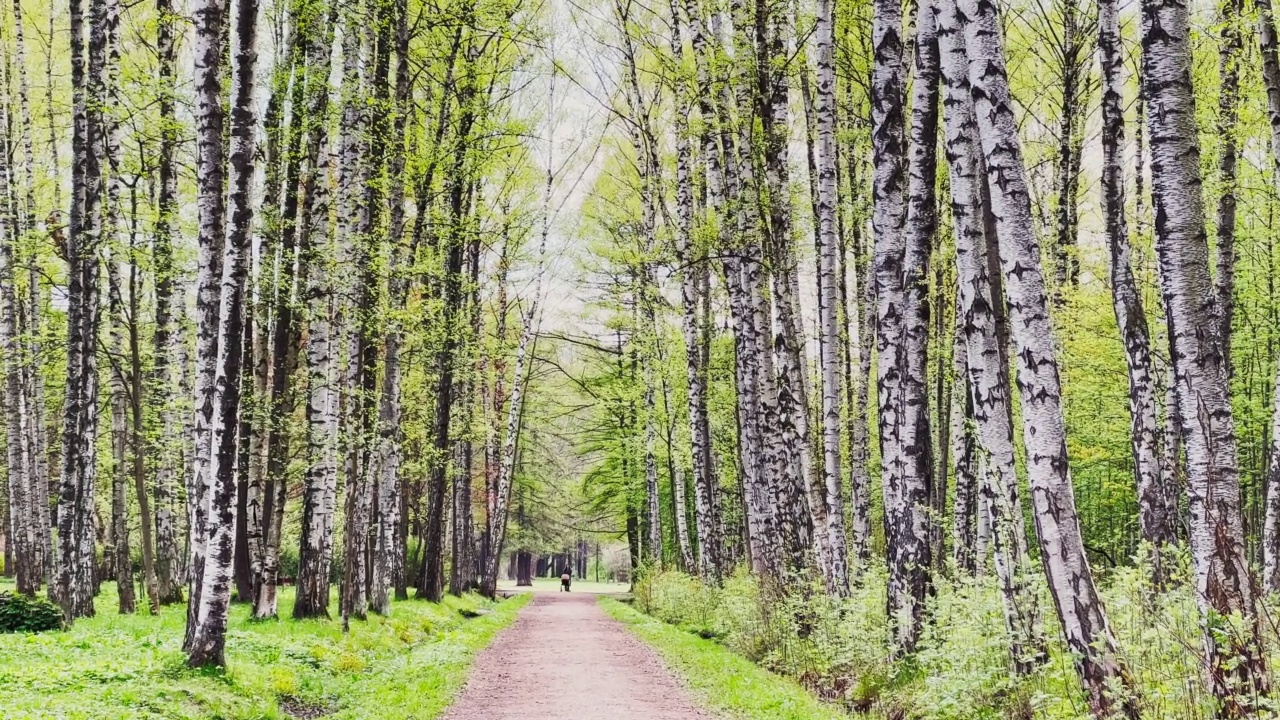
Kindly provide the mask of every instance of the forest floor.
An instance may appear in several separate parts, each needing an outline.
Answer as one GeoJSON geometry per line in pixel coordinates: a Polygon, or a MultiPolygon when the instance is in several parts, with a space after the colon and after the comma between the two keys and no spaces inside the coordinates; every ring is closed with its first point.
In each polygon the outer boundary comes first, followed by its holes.
{"type": "MultiPolygon", "coordinates": [[[[390,616],[351,622],[351,633],[343,635],[340,620],[254,622],[249,619],[247,605],[233,604],[227,635],[227,669],[210,672],[188,670],[181,649],[186,607],[164,606],[159,617],[117,614],[114,584],[105,584],[97,602],[98,616],[80,620],[67,632],[0,635],[0,716],[7,720],[209,720],[315,720],[428,720],[439,716],[462,687],[476,654],[513,620],[530,598],[524,595],[494,604],[475,596],[448,597],[440,604],[411,600],[394,603],[390,616]]],[[[286,619],[293,602],[293,588],[283,588],[279,606],[286,619]]],[[[336,593],[329,605],[337,611],[336,593]]]]}
{"type": "Polygon", "coordinates": [[[465,689],[444,717],[448,720],[707,720],[714,716],[698,707],[683,683],[672,673],[653,650],[630,633],[622,623],[603,612],[595,593],[579,592],[553,594],[535,584],[532,602],[521,611],[517,620],[478,656],[465,689]]]}

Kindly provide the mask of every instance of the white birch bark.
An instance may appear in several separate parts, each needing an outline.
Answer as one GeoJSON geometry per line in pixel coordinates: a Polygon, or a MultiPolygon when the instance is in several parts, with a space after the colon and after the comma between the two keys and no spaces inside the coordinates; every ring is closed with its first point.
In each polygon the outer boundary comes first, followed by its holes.
{"type": "Polygon", "coordinates": [[[332,335],[333,306],[329,204],[330,189],[328,119],[330,61],[335,11],[330,7],[314,19],[327,14],[327,23],[309,39],[306,63],[307,100],[306,117],[308,166],[303,183],[306,201],[300,246],[303,250],[299,264],[305,268],[306,278],[301,299],[305,303],[308,329],[305,350],[308,383],[306,413],[307,468],[304,485],[297,593],[292,613],[294,618],[327,617],[337,477],[336,459],[338,427],[338,411],[332,335]]]}
{"type": "Polygon", "coordinates": [[[391,184],[388,201],[390,213],[388,238],[391,246],[387,269],[388,278],[389,320],[384,340],[383,375],[379,404],[377,431],[372,466],[377,469],[376,484],[377,510],[370,587],[370,604],[373,611],[383,615],[388,614],[399,549],[396,537],[400,522],[401,419],[402,413],[400,349],[403,337],[402,315],[407,298],[408,287],[403,246],[405,226],[405,130],[410,116],[412,88],[409,65],[409,20],[407,0],[397,0],[394,4],[397,60],[394,114],[391,137],[391,152],[388,170],[391,184]]]}
{"type": "MultiPolygon", "coordinates": [[[[199,612],[202,605],[208,537],[210,497],[213,491],[213,418],[215,411],[215,386],[218,367],[222,264],[225,240],[224,159],[223,132],[226,112],[221,107],[224,4],[215,0],[201,0],[193,9],[197,30],[193,51],[196,92],[198,259],[196,312],[195,409],[193,427],[193,456],[187,491],[189,545],[187,631],[183,649],[193,649],[194,633],[200,625],[199,612]]],[[[229,341],[238,345],[238,337],[229,341]]]]}
{"type": "MultiPolygon", "coordinates": [[[[193,605],[198,597],[193,628],[189,628],[188,664],[193,667],[225,665],[224,651],[231,592],[235,544],[238,443],[246,290],[251,248],[250,231],[254,213],[250,195],[254,170],[256,117],[255,96],[256,35],[259,9],[257,0],[239,0],[231,33],[232,80],[231,95],[230,178],[225,200],[221,186],[202,186],[198,198],[202,213],[201,231],[211,231],[206,222],[226,230],[219,289],[217,347],[210,440],[211,444],[203,540],[205,555],[200,574],[191,577],[193,605]],[[205,191],[216,192],[216,197],[206,196],[205,191]]],[[[219,10],[209,7],[197,12],[197,45],[201,50],[204,33],[226,32],[219,10]]],[[[210,153],[200,157],[211,173],[222,174],[221,138],[202,147],[210,153]]],[[[212,74],[201,87],[219,92],[220,57],[196,66],[212,74]]],[[[220,55],[220,41],[211,44],[220,55]]]]}
{"type": "MultiPolygon", "coordinates": [[[[1278,365],[1275,389],[1277,394],[1273,402],[1273,423],[1268,455],[1265,517],[1263,543],[1264,570],[1262,580],[1264,589],[1269,592],[1280,592],[1280,363],[1278,365]]],[[[1258,15],[1257,29],[1262,65],[1262,75],[1267,98],[1267,111],[1273,159],[1273,172],[1280,187],[1280,45],[1278,41],[1275,20],[1270,0],[1254,0],[1258,15]]]]}
{"type": "MultiPolygon", "coordinates": [[[[16,238],[14,231],[15,221],[9,215],[9,204],[3,201],[0,205],[0,359],[4,375],[4,412],[6,436],[6,461],[9,519],[9,536],[5,539],[12,544],[9,554],[14,560],[17,591],[25,595],[34,595],[39,588],[41,571],[36,530],[38,516],[34,511],[31,465],[26,441],[28,416],[23,380],[23,349],[17,321],[16,238]]],[[[8,170],[4,153],[0,153],[0,198],[8,196],[8,170]]],[[[0,148],[5,146],[8,123],[4,111],[0,107],[0,148]]]]}
{"type": "Polygon", "coordinates": [[[180,395],[178,378],[182,371],[180,353],[183,343],[180,319],[186,310],[179,301],[181,280],[174,263],[173,246],[176,235],[177,189],[176,147],[178,143],[175,112],[176,74],[176,17],[170,0],[156,0],[159,81],[158,98],[161,131],[158,165],[158,202],[152,254],[155,274],[154,367],[152,372],[149,404],[159,412],[158,432],[149,449],[154,464],[155,480],[153,494],[155,509],[158,590],[161,604],[170,604],[183,601],[182,561],[175,509],[178,498],[176,482],[182,476],[180,439],[182,435],[179,405],[174,398],[180,395]]]}
{"type": "Polygon", "coordinates": [[[1250,717],[1256,712],[1255,703],[1270,692],[1270,678],[1261,642],[1260,620],[1245,551],[1236,435],[1228,380],[1229,374],[1210,275],[1198,138],[1191,70],[1189,7],[1169,0],[1144,0],[1142,5],[1143,59],[1143,88],[1152,111],[1148,113],[1156,245],[1169,320],[1180,418],[1186,453],[1192,554],[1196,594],[1205,627],[1205,669],[1220,717],[1250,717]],[[1230,632],[1218,632],[1222,619],[1236,613],[1243,617],[1242,625],[1230,632]]]}
{"type": "Polygon", "coordinates": [[[1232,374],[1231,353],[1232,325],[1234,321],[1237,199],[1237,166],[1240,153],[1238,134],[1240,95],[1240,64],[1243,52],[1243,18],[1245,9],[1243,0],[1221,0],[1217,21],[1219,28],[1219,79],[1216,127],[1219,145],[1217,167],[1219,187],[1215,220],[1216,236],[1216,266],[1215,291],[1217,298],[1217,312],[1224,357],[1228,375],[1232,374]]]}
{"type": "Polygon", "coordinates": [[[1160,464],[1158,405],[1146,315],[1131,265],[1131,249],[1125,217],[1123,83],[1123,61],[1118,6],[1115,0],[1102,0],[1099,6],[1099,55],[1103,78],[1102,119],[1103,162],[1102,183],[1102,204],[1110,253],[1113,306],[1126,354],[1129,384],[1130,437],[1139,505],[1139,522],[1144,540],[1153,544],[1156,585],[1164,583],[1165,572],[1161,568],[1160,547],[1176,543],[1176,498],[1160,464]]]}
{"type": "Polygon", "coordinates": [[[913,653],[923,627],[924,602],[928,583],[928,521],[924,511],[929,499],[918,476],[913,441],[916,428],[910,404],[924,401],[923,396],[907,396],[921,386],[911,381],[905,339],[904,256],[908,242],[905,225],[908,219],[907,196],[908,146],[905,132],[906,70],[902,33],[902,10],[897,2],[878,0],[874,3],[872,92],[874,279],[876,310],[877,387],[879,398],[879,429],[889,571],[888,608],[896,652],[913,653]]]}
{"type": "MultiPolygon", "coordinates": [[[[958,274],[957,295],[957,333],[963,338],[967,393],[975,425],[978,448],[975,509],[978,514],[978,529],[985,529],[994,548],[995,566],[1001,587],[1005,622],[1014,667],[1021,675],[1031,672],[1046,656],[1037,600],[1030,586],[1030,568],[1016,468],[1008,368],[994,307],[1004,300],[994,295],[989,258],[989,243],[984,168],[968,72],[968,60],[963,27],[954,0],[941,0],[938,5],[937,24],[945,90],[944,119],[947,157],[949,162],[958,274]]],[[[987,548],[979,542],[973,562],[978,570],[986,563],[987,548]]],[[[961,485],[957,479],[957,504],[961,485]]]]}
{"type": "Polygon", "coordinates": [[[73,0],[70,5],[73,103],[72,174],[72,202],[66,253],[68,261],[67,366],[64,412],[62,464],[59,497],[56,580],[50,594],[61,605],[66,621],[93,615],[95,522],[97,405],[99,393],[95,344],[99,325],[99,281],[100,209],[102,188],[102,148],[97,139],[100,124],[89,110],[89,85],[101,77],[107,46],[104,27],[118,16],[115,0],[94,0],[90,6],[89,72],[85,67],[85,16],[81,0],[73,0]]]}
{"type": "Polygon", "coordinates": [[[822,396],[821,405],[823,447],[823,482],[826,526],[815,530],[826,535],[828,548],[828,588],[840,596],[848,592],[847,544],[845,535],[841,459],[841,411],[840,332],[837,303],[840,243],[837,233],[836,215],[839,201],[836,168],[836,78],[834,62],[835,20],[832,0],[819,0],[816,31],[817,55],[816,129],[817,213],[820,363],[822,396]]]}
{"type": "Polygon", "coordinates": [[[336,240],[339,272],[333,276],[338,295],[337,340],[347,360],[342,382],[343,440],[345,503],[343,570],[340,585],[340,602],[343,619],[352,616],[362,619],[367,615],[367,566],[365,562],[368,536],[369,488],[360,464],[363,442],[363,399],[360,394],[362,342],[361,281],[369,260],[364,250],[370,210],[364,201],[368,126],[364,111],[366,67],[363,25],[372,21],[358,2],[348,11],[343,34],[342,113],[340,125],[336,240]]]}
{"type": "Polygon", "coordinates": [[[957,9],[968,19],[964,32],[977,127],[986,164],[986,174],[1009,310],[1023,420],[1023,434],[1034,514],[1044,568],[1069,648],[1074,653],[1092,712],[1104,717],[1114,714],[1137,718],[1139,710],[1131,691],[1132,680],[1119,657],[1085,554],[1070,479],[1056,350],[1026,181],[1006,73],[998,10],[989,0],[959,0],[957,9]]]}

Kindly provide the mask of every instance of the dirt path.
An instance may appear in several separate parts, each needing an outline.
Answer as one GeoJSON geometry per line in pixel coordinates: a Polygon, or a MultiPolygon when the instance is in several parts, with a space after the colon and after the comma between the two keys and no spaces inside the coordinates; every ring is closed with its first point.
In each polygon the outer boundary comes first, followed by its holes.
{"type": "Polygon", "coordinates": [[[711,715],[696,708],[684,687],[657,658],[653,651],[629,634],[621,624],[604,614],[591,594],[537,594],[510,627],[479,655],[463,692],[443,720],[711,720],[711,715]]]}

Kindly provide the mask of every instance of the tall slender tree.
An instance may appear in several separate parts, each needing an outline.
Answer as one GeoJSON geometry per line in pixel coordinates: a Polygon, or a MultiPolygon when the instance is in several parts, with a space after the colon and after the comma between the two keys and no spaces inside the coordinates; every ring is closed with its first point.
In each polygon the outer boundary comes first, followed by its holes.
{"type": "MultiPolygon", "coordinates": [[[[201,508],[204,556],[199,573],[192,573],[190,593],[196,608],[188,627],[188,664],[193,667],[225,665],[224,653],[235,543],[238,442],[243,343],[251,227],[254,214],[250,196],[256,150],[255,67],[257,60],[258,0],[240,0],[230,32],[232,43],[230,157],[230,177],[225,198],[221,185],[224,164],[220,115],[200,117],[200,129],[219,133],[201,137],[199,203],[202,236],[225,233],[218,303],[217,348],[210,439],[210,466],[199,495],[206,506],[201,508]]],[[[202,92],[201,115],[222,113],[212,107],[220,101],[221,39],[227,33],[221,11],[211,4],[197,10],[197,56],[198,84],[202,92]]]]}
{"type": "Polygon", "coordinates": [[[89,69],[86,73],[84,7],[80,0],[70,1],[71,57],[73,97],[72,148],[72,193],[66,252],[68,266],[67,365],[64,411],[62,465],[59,493],[56,578],[51,595],[57,599],[67,621],[93,615],[95,518],[93,513],[97,474],[96,440],[98,389],[96,343],[100,316],[99,293],[100,204],[103,176],[98,112],[89,112],[89,76],[98,75],[105,61],[105,26],[119,16],[113,0],[93,0],[90,5],[89,69]]]}
{"type": "Polygon", "coordinates": [[[1229,394],[1227,362],[1210,274],[1192,80],[1189,12],[1187,6],[1167,0],[1144,0],[1142,7],[1143,57],[1143,88],[1148,104],[1160,111],[1148,113],[1156,245],[1161,273],[1160,280],[1169,318],[1171,351],[1178,385],[1177,396],[1187,460],[1192,555],[1196,594],[1205,626],[1205,669],[1222,718],[1248,717],[1255,713],[1257,699],[1270,693],[1270,678],[1261,642],[1260,621],[1245,552],[1235,423],[1229,394]],[[1235,613],[1242,617],[1241,629],[1223,632],[1223,623],[1235,613]]]}
{"type": "Polygon", "coordinates": [[[921,634],[930,563],[927,526],[928,478],[920,476],[916,456],[923,449],[914,441],[918,427],[912,408],[927,401],[922,392],[924,385],[910,377],[909,350],[903,333],[906,311],[904,294],[905,258],[908,247],[908,145],[905,128],[906,79],[901,6],[887,0],[876,0],[873,30],[874,66],[872,72],[872,138],[874,161],[873,193],[874,269],[876,312],[877,389],[879,396],[879,427],[889,571],[888,613],[894,628],[895,646],[900,653],[913,652],[921,634]]]}
{"type": "MultiPolygon", "coordinates": [[[[1025,675],[1046,657],[1037,599],[1030,584],[1030,566],[1016,466],[1011,409],[1009,366],[997,308],[1002,306],[989,260],[990,246],[996,239],[990,232],[986,173],[975,111],[963,23],[954,0],[943,0],[938,4],[937,23],[944,87],[944,121],[958,270],[957,303],[957,335],[964,340],[964,369],[981,468],[972,504],[977,527],[984,515],[990,531],[1014,668],[1025,675]]],[[[977,569],[986,562],[986,550],[973,547],[971,564],[977,569]]],[[[957,478],[957,504],[961,497],[961,482],[957,478]]]]}
{"type": "Polygon", "coordinates": [[[1123,61],[1118,6],[1114,0],[1103,0],[1099,6],[1099,57],[1102,73],[1103,168],[1101,185],[1107,244],[1110,252],[1113,307],[1125,348],[1129,383],[1130,438],[1139,503],[1139,520],[1143,538],[1155,548],[1154,561],[1157,585],[1164,582],[1165,572],[1162,567],[1160,548],[1176,543],[1177,503],[1160,462],[1158,404],[1146,315],[1132,268],[1130,244],[1125,216],[1123,83],[1123,61]]]}
{"type": "MultiPolygon", "coordinates": [[[[1280,591],[1280,375],[1278,375],[1273,400],[1271,441],[1268,450],[1265,522],[1263,540],[1263,588],[1270,593],[1280,591]]],[[[1280,185],[1280,43],[1277,39],[1276,25],[1270,0],[1255,0],[1258,13],[1257,29],[1262,63],[1262,72],[1266,94],[1273,160],[1273,172],[1280,185]]]]}
{"type": "Polygon", "coordinates": [[[822,435],[823,439],[823,480],[826,526],[815,530],[826,535],[830,551],[828,580],[830,588],[838,594],[847,592],[849,585],[844,518],[843,479],[841,468],[841,409],[840,338],[837,296],[840,286],[837,273],[843,268],[837,257],[842,248],[837,233],[838,194],[836,144],[836,76],[834,64],[835,20],[832,0],[819,0],[816,27],[817,62],[816,134],[818,260],[822,435]]]}
{"type": "Polygon", "coordinates": [[[1043,563],[1068,646],[1075,655],[1092,711],[1099,716],[1121,715],[1136,718],[1140,708],[1132,693],[1132,680],[1119,656],[1085,553],[1069,472],[1064,414],[1053,329],[1034,228],[1019,139],[1006,72],[998,8],[987,0],[960,0],[957,7],[967,19],[964,32],[978,132],[986,165],[987,184],[1008,302],[1011,334],[1014,344],[1033,510],[1043,563]]]}
{"type": "Polygon", "coordinates": [[[336,10],[327,4],[311,18],[306,58],[306,171],[301,182],[307,203],[300,217],[299,264],[305,268],[306,278],[301,300],[306,303],[307,331],[305,351],[307,375],[306,436],[308,464],[304,486],[297,591],[292,612],[294,618],[327,617],[337,477],[336,452],[338,414],[332,344],[333,294],[331,290],[329,219],[330,186],[328,121],[330,59],[336,10]]]}

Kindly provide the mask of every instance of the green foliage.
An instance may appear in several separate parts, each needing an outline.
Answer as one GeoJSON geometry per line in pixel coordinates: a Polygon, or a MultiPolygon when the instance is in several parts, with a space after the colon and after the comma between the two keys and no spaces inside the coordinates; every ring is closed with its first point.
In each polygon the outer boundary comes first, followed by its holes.
{"type": "Polygon", "coordinates": [[[834,720],[845,716],[843,712],[818,700],[797,683],[764,670],[716,643],[678,629],[643,614],[615,600],[606,599],[601,602],[606,613],[626,624],[631,631],[654,647],[670,667],[682,677],[698,699],[719,716],[736,720],[834,720]]]}
{"type": "MultiPolygon", "coordinates": [[[[937,580],[922,641],[913,657],[892,660],[884,611],[885,577],[880,570],[869,570],[846,599],[836,599],[797,581],[788,596],[771,599],[751,575],[740,571],[715,588],[678,572],[657,573],[641,579],[635,590],[634,608],[652,617],[652,622],[610,602],[608,610],[661,650],[675,667],[689,671],[692,684],[735,714],[729,698],[739,691],[727,670],[711,668],[712,660],[769,683],[784,683],[764,670],[788,677],[835,708],[882,717],[928,720],[1084,720],[1089,716],[1071,655],[1064,647],[1046,587],[1038,578],[1035,583],[1051,659],[1030,676],[1017,678],[1010,669],[1000,590],[994,577],[937,580]]],[[[1203,687],[1200,655],[1202,626],[1188,572],[1189,559],[1184,550],[1164,557],[1176,584],[1160,593],[1150,583],[1151,570],[1144,562],[1111,572],[1102,593],[1120,652],[1134,678],[1146,716],[1172,720],[1211,720],[1212,700],[1203,687]]],[[[1267,630],[1267,648],[1280,647],[1275,630],[1267,630]]],[[[1221,619],[1224,629],[1239,619],[1221,619]]]]}
{"type": "Polygon", "coordinates": [[[57,605],[43,598],[29,597],[16,593],[0,592],[0,633],[36,633],[62,629],[63,615],[57,605]]]}
{"type": "MultiPolygon", "coordinates": [[[[169,719],[280,720],[291,717],[323,717],[350,720],[369,718],[434,718],[440,714],[461,687],[474,654],[515,617],[526,596],[494,604],[472,595],[461,598],[448,597],[441,605],[412,601],[394,603],[390,617],[352,623],[349,635],[343,635],[339,621],[251,622],[245,605],[233,605],[227,640],[228,668],[212,672],[188,670],[181,649],[186,608],[177,605],[163,608],[160,616],[105,614],[81,620],[66,633],[0,636],[0,705],[6,720],[49,718],[122,720],[169,719]],[[491,610],[467,620],[459,611],[491,610]]],[[[282,589],[281,608],[292,604],[292,588],[282,589]]]]}
{"type": "Polygon", "coordinates": [[[797,581],[795,586],[803,589],[778,601],[770,598],[751,574],[739,569],[717,589],[679,572],[660,573],[643,578],[634,591],[636,608],[703,638],[715,639],[732,652],[780,674],[793,677],[821,697],[861,709],[873,707],[890,678],[886,676],[884,659],[888,654],[888,634],[883,612],[884,576],[870,573],[846,600],[827,596],[818,585],[797,581]]]}

